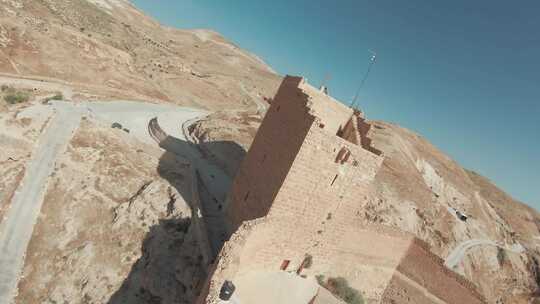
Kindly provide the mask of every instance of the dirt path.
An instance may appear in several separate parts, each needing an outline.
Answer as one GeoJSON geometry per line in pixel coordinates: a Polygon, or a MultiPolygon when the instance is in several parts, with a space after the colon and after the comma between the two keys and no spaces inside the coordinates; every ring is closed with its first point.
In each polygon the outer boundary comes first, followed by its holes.
{"type": "Polygon", "coordinates": [[[73,115],[74,110],[67,107],[59,107],[55,115],[40,138],[35,152],[27,168],[27,172],[13,198],[12,204],[0,226],[0,304],[10,304],[15,292],[20,272],[23,266],[26,249],[32,235],[34,225],[39,215],[48,178],[53,171],[56,157],[65,147],[72,134],[79,124],[80,115],[73,115]]]}
{"type": "Polygon", "coordinates": [[[70,82],[60,79],[49,77],[34,75],[20,75],[2,72],[0,72],[0,83],[19,85],[27,87],[35,87],[50,91],[61,91],[66,100],[72,100],[74,92],[80,92],[87,91],[93,94],[96,92],[100,92],[101,94],[111,94],[111,96],[126,96],[124,98],[148,101],[158,101],[164,103],[168,103],[168,101],[153,97],[151,97],[137,93],[132,90],[128,90],[113,88],[108,86],[84,83],[70,82]]]}
{"type": "Polygon", "coordinates": [[[20,86],[36,88],[47,91],[56,91],[61,92],[66,100],[71,100],[73,95],[73,91],[71,87],[63,84],[51,82],[21,78],[9,77],[4,76],[0,76],[0,83],[9,85],[14,86],[20,86]]]}
{"type": "Polygon", "coordinates": [[[8,61],[14,70],[17,74],[21,74],[21,73],[16,64],[11,60],[10,56],[6,56],[6,54],[1,50],[0,49],[0,54],[8,61]]]}

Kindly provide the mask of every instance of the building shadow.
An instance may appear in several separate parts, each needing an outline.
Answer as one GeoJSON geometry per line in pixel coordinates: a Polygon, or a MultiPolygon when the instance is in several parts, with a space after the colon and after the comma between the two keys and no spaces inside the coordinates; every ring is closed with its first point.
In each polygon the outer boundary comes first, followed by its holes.
{"type": "Polygon", "coordinates": [[[127,277],[121,286],[109,299],[108,304],[145,304],[190,303],[197,297],[206,278],[208,264],[212,262],[229,236],[227,232],[225,213],[225,202],[235,172],[234,165],[226,168],[223,166],[227,151],[234,151],[237,158],[242,158],[247,152],[238,144],[231,141],[206,142],[199,145],[165,134],[154,117],[149,123],[148,128],[149,133],[164,151],[156,168],[159,175],[175,188],[192,210],[191,217],[162,219],[149,230],[142,243],[142,255],[133,265],[127,277]],[[202,251],[201,238],[206,238],[209,244],[208,257],[202,251]],[[184,167],[178,171],[178,166],[184,167]]]}
{"type": "Polygon", "coordinates": [[[109,299],[108,304],[154,304],[177,303],[190,303],[192,298],[197,295],[197,282],[204,280],[205,276],[201,268],[201,259],[200,255],[194,257],[190,242],[194,241],[190,232],[191,226],[191,218],[184,218],[161,220],[149,230],[142,243],[142,255],[132,266],[128,276],[117,291],[109,299]],[[189,281],[179,276],[189,274],[193,278],[189,281]]]}

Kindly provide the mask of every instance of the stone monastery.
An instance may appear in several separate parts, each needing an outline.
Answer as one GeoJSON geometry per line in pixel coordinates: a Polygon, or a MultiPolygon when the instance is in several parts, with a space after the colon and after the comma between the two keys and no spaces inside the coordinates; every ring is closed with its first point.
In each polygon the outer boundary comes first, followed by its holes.
{"type": "Polygon", "coordinates": [[[366,303],[440,303],[467,304],[486,303],[470,282],[445,267],[441,258],[431,253],[426,243],[409,234],[379,225],[362,226],[358,218],[362,212],[363,202],[368,199],[372,183],[385,157],[370,141],[370,126],[360,111],[349,108],[326,94],[325,89],[319,90],[309,85],[303,78],[287,76],[283,81],[234,180],[226,207],[226,217],[231,236],[211,266],[208,279],[199,299],[198,303],[304,303],[347,303],[321,285],[327,278],[344,278],[351,287],[361,293],[366,303]],[[238,302],[222,302],[218,296],[225,280],[235,285],[234,297],[238,302]]]}

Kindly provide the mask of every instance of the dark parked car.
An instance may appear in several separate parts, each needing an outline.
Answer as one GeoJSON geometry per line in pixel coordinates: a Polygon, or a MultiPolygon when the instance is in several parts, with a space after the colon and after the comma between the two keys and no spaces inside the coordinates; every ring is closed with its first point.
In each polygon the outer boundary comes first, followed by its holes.
{"type": "Polygon", "coordinates": [[[461,212],[456,210],[456,216],[461,220],[465,222],[466,222],[468,218],[467,215],[466,215],[461,212]]]}
{"type": "Polygon", "coordinates": [[[221,300],[228,301],[231,297],[233,294],[235,290],[235,288],[234,284],[230,281],[228,281],[226,280],[223,284],[220,291],[220,295],[219,296],[221,300]]]}

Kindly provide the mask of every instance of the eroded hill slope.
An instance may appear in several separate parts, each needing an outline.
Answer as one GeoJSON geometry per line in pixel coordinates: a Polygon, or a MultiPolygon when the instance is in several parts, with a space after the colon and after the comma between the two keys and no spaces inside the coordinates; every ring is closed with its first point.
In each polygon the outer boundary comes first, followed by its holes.
{"type": "Polygon", "coordinates": [[[260,59],[229,42],[217,33],[206,30],[180,30],[162,26],[142,13],[127,1],[121,0],[10,0],[0,2],[0,72],[14,76],[42,78],[68,82],[73,85],[78,93],[75,98],[98,98],[111,97],[129,99],[164,101],[185,105],[195,105],[206,109],[254,108],[258,106],[255,99],[260,96],[269,96],[279,84],[279,77],[260,59]]]}

